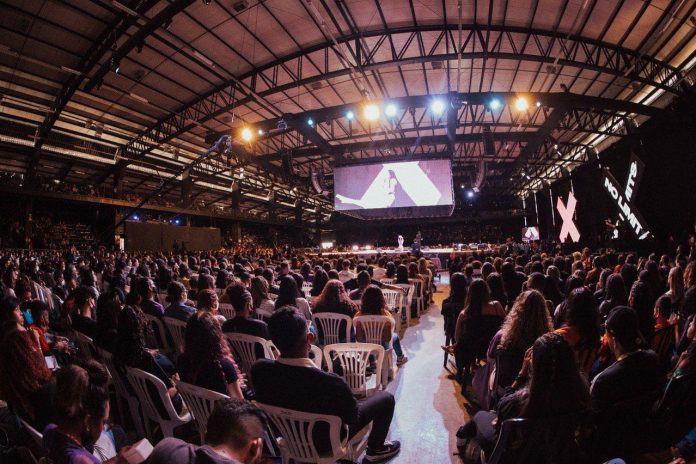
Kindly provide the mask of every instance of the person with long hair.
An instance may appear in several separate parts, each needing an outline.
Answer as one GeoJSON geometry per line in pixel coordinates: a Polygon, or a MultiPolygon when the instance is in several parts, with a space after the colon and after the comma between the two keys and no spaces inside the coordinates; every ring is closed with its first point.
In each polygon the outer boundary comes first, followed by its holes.
{"type": "Polygon", "coordinates": [[[628,292],[621,274],[613,274],[607,278],[606,293],[603,301],[599,307],[599,313],[605,318],[614,307],[626,305],[628,302],[628,292]]]}
{"type": "Polygon", "coordinates": [[[42,430],[46,425],[54,420],[53,415],[52,396],[54,385],[52,375],[47,366],[40,348],[36,343],[34,337],[27,331],[20,331],[15,329],[6,334],[0,342],[0,396],[4,399],[17,415],[26,420],[38,430],[42,430]]]}
{"type": "Polygon", "coordinates": [[[280,287],[278,297],[275,303],[275,309],[288,305],[293,306],[299,310],[308,320],[312,320],[312,312],[306,299],[301,296],[295,278],[290,275],[285,275],[280,280],[280,287]]]}
{"type": "Polygon", "coordinates": [[[667,280],[668,284],[668,290],[665,294],[670,298],[672,313],[679,314],[684,303],[685,292],[684,285],[684,274],[681,267],[676,266],[670,269],[667,280]]]}
{"type": "Polygon", "coordinates": [[[443,300],[441,314],[444,319],[444,327],[446,338],[452,342],[454,339],[455,326],[458,315],[464,308],[466,302],[468,285],[467,280],[464,274],[458,272],[451,275],[450,280],[450,293],[448,297],[443,300]]]}
{"type": "Polygon", "coordinates": [[[310,292],[311,297],[315,298],[320,295],[324,287],[329,280],[327,272],[323,269],[317,269],[314,275],[312,288],[310,292]]]}
{"type": "Polygon", "coordinates": [[[508,307],[508,296],[507,296],[502,278],[497,272],[490,272],[486,279],[486,283],[488,284],[491,294],[491,299],[498,302],[502,305],[504,309],[508,307]]]}
{"type": "Polygon", "coordinates": [[[225,339],[219,325],[212,314],[206,311],[200,311],[190,317],[186,325],[184,353],[179,357],[178,363],[180,375],[183,381],[239,399],[243,398],[240,382],[234,365],[225,354],[225,339]]]}
{"type": "MultiPolygon", "coordinates": [[[[347,315],[352,318],[355,314],[357,310],[357,306],[351,301],[349,296],[340,280],[330,280],[326,285],[320,296],[316,301],[314,307],[314,313],[322,313],[329,312],[347,315]]],[[[275,306],[279,307],[277,301],[275,306]]]]}
{"type": "Polygon", "coordinates": [[[395,284],[401,284],[408,285],[409,283],[409,278],[408,269],[406,265],[400,264],[397,268],[396,273],[396,277],[395,284]]]}
{"type": "Polygon", "coordinates": [[[577,288],[582,288],[584,285],[584,280],[581,276],[572,275],[567,279],[565,297],[563,301],[557,305],[553,315],[554,325],[555,329],[561,327],[565,321],[567,311],[568,301],[573,290],[577,288]]]}
{"type": "Polygon", "coordinates": [[[226,319],[219,311],[219,298],[215,290],[211,289],[205,289],[198,292],[197,305],[198,311],[208,311],[217,319],[220,324],[224,323],[226,319]]]}
{"type": "Polygon", "coordinates": [[[562,326],[554,332],[558,334],[573,348],[592,348],[599,345],[601,337],[601,321],[594,296],[591,290],[586,287],[580,287],[571,291],[568,300],[568,304],[564,322],[562,326]]]}
{"type": "Polygon", "coordinates": [[[262,276],[256,276],[251,279],[250,294],[251,292],[253,309],[256,313],[264,317],[269,317],[275,309],[275,303],[270,299],[268,282],[262,276]]]}
{"type": "Polygon", "coordinates": [[[122,308],[122,302],[116,290],[110,290],[101,294],[97,300],[96,310],[97,316],[97,324],[94,342],[97,346],[112,353],[117,336],[118,322],[118,316],[122,308]]]}
{"type": "Polygon", "coordinates": [[[530,360],[526,365],[528,370],[520,374],[526,379],[522,387],[503,397],[498,404],[497,412],[487,411],[479,411],[464,427],[461,437],[474,438],[488,455],[493,448],[500,427],[505,420],[515,418],[528,419],[530,423],[526,430],[533,433],[525,437],[524,447],[530,451],[525,462],[544,463],[570,463],[583,462],[575,441],[575,431],[583,414],[589,407],[589,395],[587,383],[580,374],[572,350],[558,334],[548,333],[539,337],[527,351],[526,357],[530,360]],[[528,444],[526,440],[535,440],[528,444]]]}
{"type": "Polygon", "coordinates": [[[507,315],[500,330],[491,345],[495,344],[496,338],[498,342],[495,348],[513,352],[523,353],[542,335],[552,330],[552,322],[547,310],[544,296],[536,290],[529,290],[520,294],[507,315]]]}
{"type": "MultiPolygon", "coordinates": [[[[391,344],[397,356],[396,364],[400,366],[408,361],[408,357],[404,355],[398,334],[394,333],[395,323],[392,315],[387,306],[382,290],[378,287],[374,285],[369,285],[362,294],[360,310],[356,313],[354,317],[365,316],[384,316],[390,318],[390,325],[385,327],[382,335],[381,344],[387,350],[391,344]]],[[[356,336],[356,340],[360,342],[365,342],[365,333],[360,323],[355,323],[356,336]]]]}
{"type": "MultiPolygon", "coordinates": [[[[654,307],[655,305],[650,284],[642,280],[638,280],[632,285],[629,296],[628,306],[634,309],[639,321],[639,328],[649,347],[654,334],[655,322],[654,317],[654,307]]],[[[643,270],[642,274],[647,273],[643,270]]]]}

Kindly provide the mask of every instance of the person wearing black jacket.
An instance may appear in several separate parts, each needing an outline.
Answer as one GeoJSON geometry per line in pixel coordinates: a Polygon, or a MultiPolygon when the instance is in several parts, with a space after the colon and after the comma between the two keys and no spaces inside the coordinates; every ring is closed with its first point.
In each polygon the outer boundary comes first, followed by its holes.
{"type": "MultiPolygon", "coordinates": [[[[369,423],[373,423],[368,442],[368,448],[363,463],[383,463],[399,453],[400,445],[398,441],[388,442],[386,438],[393,415],[395,402],[390,393],[381,390],[363,401],[356,401],[347,383],[339,376],[321,371],[308,357],[309,347],[314,340],[304,316],[294,308],[287,306],[277,310],[269,320],[269,329],[273,343],[282,353],[277,360],[259,359],[252,368],[251,377],[255,388],[256,400],[262,403],[298,411],[338,416],[349,426],[349,432],[352,437],[369,423]]],[[[326,424],[317,424],[313,434],[318,451],[325,452],[331,449],[326,424]]]]}

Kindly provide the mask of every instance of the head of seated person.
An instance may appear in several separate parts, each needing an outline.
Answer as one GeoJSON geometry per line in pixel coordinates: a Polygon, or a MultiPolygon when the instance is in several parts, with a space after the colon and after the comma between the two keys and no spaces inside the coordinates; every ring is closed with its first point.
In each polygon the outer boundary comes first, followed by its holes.
{"type": "Polygon", "coordinates": [[[227,289],[227,293],[236,315],[238,317],[248,318],[253,307],[253,301],[251,293],[243,285],[236,285],[227,289]]]}
{"type": "Polygon", "coordinates": [[[369,273],[365,270],[361,271],[360,271],[357,277],[357,282],[360,289],[363,290],[367,288],[370,284],[371,283],[371,279],[369,273]]]}
{"type": "Polygon", "coordinates": [[[268,325],[271,340],[280,352],[283,358],[307,358],[310,346],[314,341],[314,336],[309,330],[307,321],[304,315],[291,306],[283,306],[275,311],[269,320],[268,325]]]}

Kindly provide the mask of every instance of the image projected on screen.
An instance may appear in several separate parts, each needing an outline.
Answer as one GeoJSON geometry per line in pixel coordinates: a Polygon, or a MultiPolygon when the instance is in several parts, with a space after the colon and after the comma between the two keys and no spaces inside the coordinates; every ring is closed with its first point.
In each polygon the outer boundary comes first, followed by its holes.
{"type": "Polygon", "coordinates": [[[412,207],[451,205],[453,201],[451,165],[449,160],[439,159],[375,164],[338,167],[334,169],[335,209],[339,211],[412,207]]]}

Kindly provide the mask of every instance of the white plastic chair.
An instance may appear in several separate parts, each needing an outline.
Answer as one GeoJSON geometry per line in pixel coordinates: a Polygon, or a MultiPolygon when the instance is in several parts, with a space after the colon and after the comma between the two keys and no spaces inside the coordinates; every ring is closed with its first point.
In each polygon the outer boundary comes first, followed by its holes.
{"type": "MultiPolygon", "coordinates": [[[[359,326],[361,327],[365,337],[364,343],[368,343],[382,345],[382,336],[385,326],[390,326],[390,334],[392,330],[390,318],[386,316],[359,316],[354,318],[354,324],[356,328],[359,326]]],[[[386,389],[388,382],[390,371],[393,365],[393,349],[391,345],[391,336],[389,342],[389,348],[385,350],[385,361],[383,364],[381,377],[382,383],[382,387],[386,389]]]]}
{"type": "Polygon", "coordinates": [[[153,335],[155,339],[156,344],[160,351],[167,353],[170,353],[174,351],[170,345],[167,337],[167,333],[166,328],[162,320],[158,317],[142,312],[143,315],[148,324],[152,329],[154,333],[153,335]]]}
{"type": "Polygon", "coordinates": [[[145,425],[146,434],[149,439],[153,441],[152,431],[150,421],[157,423],[159,425],[164,437],[173,437],[175,428],[191,421],[192,419],[190,412],[180,415],[176,412],[166,386],[159,378],[142,370],[136,368],[126,367],[128,380],[135,392],[139,400],[143,415],[143,421],[145,425]],[[151,394],[151,389],[147,386],[150,385],[155,389],[168,417],[162,417],[159,412],[155,403],[155,399],[151,394]]]}
{"type": "Polygon", "coordinates": [[[312,315],[314,322],[317,328],[323,336],[323,345],[327,345],[341,343],[340,326],[343,321],[345,324],[345,331],[343,335],[343,341],[346,342],[350,341],[350,337],[352,326],[352,319],[346,315],[335,313],[320,313],[312,315]]]}
{"type": "Polygon", "coordinates": [[[402,315],[404,312],[406,317],[407,329],[410,325],[411,317],[411,307],[415,289],[414,285],[410,284],[397,284],[395,285],[401,288],[406,289],[407,293],[402,296],[402,306],[403,310],[402,315]]]}
{"type": "Polygon", "coordinates": [[[193,416],[193,420],[196,422],[200,436],[201,444],[205,444],[205,436],[207,429],[207,425],[208,419],[217,401],[223,399],[228,399],[230,398],[226,395],[191,384],[184,382],[178,382],[176,387],[193,416]]]}
{"type": "Polygon", "coordinates": [[[178,319],[173,318],[169,317],[163,317],[163,322],[172,338],[175,348],[179,352],[183,352],[184,348],[185,338],[185,334],[187,323],[178,319]]]}
{"type": "Polygon", "coordinates": [[[71,333],[70,337],[74,340],[85,359],[88,360],[94,359],[95,355],[95,351],[93,341],[90,337],[74,329],[71,333]]]}
{"type": "Polygon", "coordinates": [[[143,437],[145,432],[144,431],[139,408],[139,403],[137,397],[133,396],[129,391],[118,372],[113,361],[111,353],[100,348],[96,348],[99,357],[109,372],[112,384],[114,388],[116,401],[120,416],[124,421],[125,417],[122,400],[125,400],[128,406],[128,410],[135,428],[138,436],[143,437]]]}
{"type": "Polygon", "coordinates": [[[383,284],[393,284],[395,281],[395,279],[393,278],[383,278],[379,281],[383,284]]]}
{"type": "Polygon", "coordinates": [[[387,306],[394,314],[395,318],[396,326],[394,329],[397,333],[400,332],[402,315],[403,298],[404,296],[403,292],[398,290],[385,289],[383,292],[387,306]]]}
{"type": "Polygon", "coordinates": [[[32,439],[40,449],[43,449],[43,435],[22,418],[19,418],[21,425],[25,428],[32,439]]]}
{"type": "Polygon", "coordinates": [[[252,365],[258,360],[256,348],[260,345],[263,349],[264,354],[263,358],[273,360],[275,357],[271,348],[271,342],[260,337],[245,334],[225,332],[225,335],[229,341],[235,357],[242,371],[250,377],[252,365]]]}
{"type": "Polygon", "coordinates": [[[219,303],[219,311],[227,320],[232,319],[236,316],[235,311],[231,303],[219,303]]]}
{"type": "Polygon", "coordinates": [[[419,279],[415,278],[413,279],[409,279],[409,282],[414,286],[414,290],[413,299],[416,303],[416,311],[417,317],[420,317],[421,312],[424,308],[424,302],[423,281],[419,279]]]}
{"type": "Polygon", "coordinates": [[[310,345],[310,352],[313,356],[312,360],[316,366],[320,369],[322,368],[323,354],[321,348],[315,345],[310,345]]]}
{"type": "Polygon", "coordinates": [[[342,370],[342,376],[350,388],[354,395],[368,397],[379,389],[382,384],[382,373],[384,362],[384,356],[385,350],[381,345],[369,343],[339,343],[325,346],[323,350],[329,372],[333,372],[333,361],[338,361],[342,370]],[[369,357],[372,353],[375,357],[376,370],[375,375],[375,383],[373,387],[368,387],[367,370],[370,364],[369,357]]]}
{"type": "Polygon", "coordinates": [[[295,462],[323,464],[334,464],[337,460],[346,459],[355,462],[367,446],[367,437],[371,428],[371,423],[358,432],[352,439],[348,439],[348,426],[342,423],[340,417],[327,415],[301,412],[256,402],[256,405],[265,412],[278,431],[280,436],[277,440],[280,449],[283,464],[288,464],[291,460],[295,462]],[[328,424],[331,449],[330,453],[321,453],[316,449],[313,436],[314,428],[319,423],[328,424]],[[341,439],[342,431],[345,438],[341,439]]]}
{"type": "Polygon", "coordinates": [[[312,283],[308,282],[303,282],[301,290],[307,300],[309,300],[311,297],[312,283]]]}

